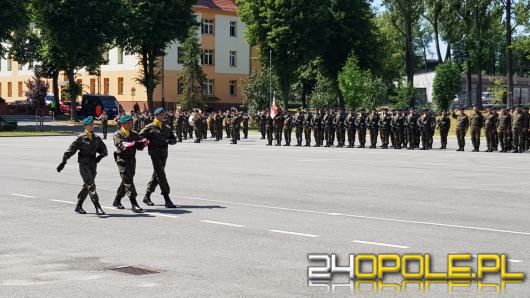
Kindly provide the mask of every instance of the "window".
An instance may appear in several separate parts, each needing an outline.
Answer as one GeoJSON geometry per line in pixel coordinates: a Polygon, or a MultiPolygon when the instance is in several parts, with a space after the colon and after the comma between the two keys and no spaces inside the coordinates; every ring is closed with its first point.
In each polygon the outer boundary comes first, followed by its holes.
{"type": "Polygon", "coordinates": [[[213,65],[214,63],[213,59],[214,55],[214,51],[212,50],[202,50],[201,59],[201,64],[204,65],[213,65]]]}
{"type": "Polygon", "coordinates": [[[213,96],[214,94],[214,80],[207,79],[203,84],[203,95],[208,96],[213,96]]]}
{"type": "Polygon", "coordinates": [[[201,30],[202,34],[206,34],[213,35],[214,33],[214,22],[213,20],[203,19],[202,21],[201,30]]]}
{"type": "Polygon", "coordinates": [[[93,78],[91,79],[90,80],[90,94],[95,94],[95,92],[96,82],[94,78],[93,78]]]}
{"type": "Polygon", "coordinates": [[[182,47],[178,47],[177,52],[178,65],[179,64],[183,64],[184,62],[184,49],[182,47]]]}
{"type": "Polygon", "coordinates": [[[184,91],[184,85],[183,80],[180,76],[180,78],[178,78],[177,83],[177,93],[180,95],[182,95],[184,91]]]}
{"type": "Polygon", "coordinates": [[[237,96],[237,81],[235,80],[230,80],[229,83],[229,95],[232,96],[237,96]]]}
{"type": "Polygon", "coordinates": [[[230,51],[229,62],[229,66],[232,67],[236,67],[237,65],[237,52],[235,51],[230,51]]]}
{"type": "Polygon", "coordinates": [[[23,96],[23,83],[24,82],[20,81],[18,83],[18,96],[19,98],[23,96]]]}
{"type": "Polygon", "coordinates": [[[121,77],[119,77],[118,80],[118,95],[123,95],[124,87],[124,79],[121,77]]]}
{"type": "Polygon", "coordinates": [[[7,71],[12,71],[12,61],[13,60],[9,59],[7,61],[7,71]]]}
{"type": "Polygon", "coordinates": [[[104,95],[108,95],[109,93],[109,78],[104,78],[104,95]]]}
{"type": "Polygon", "coordinates": [[[231,21],[230,24],[230,37],[237,37],[237,23],[235,21],[231,21]]]}
{"type": "Polygon", "coordinates": [[[12,97],[12,82],[8,82],[7,89],[8,89],[7,91],[8,95],[6,96],[11,97],[12,97]]]}
{"type": "Polygon", "coordinates": [[[109,64],[109,58],[110,60],[109,54],[108,50],[107,52],[106,50],[103,54],[104,64],[107,65],[109,64]]]}
{"type": "Polygon", "coordinates": [[[123,64],[124,62],[124,52],[122,48],[118,48],[117,50],[118,54],[117,53],[118,57],[117,58],[118,64],[123,64]]]}

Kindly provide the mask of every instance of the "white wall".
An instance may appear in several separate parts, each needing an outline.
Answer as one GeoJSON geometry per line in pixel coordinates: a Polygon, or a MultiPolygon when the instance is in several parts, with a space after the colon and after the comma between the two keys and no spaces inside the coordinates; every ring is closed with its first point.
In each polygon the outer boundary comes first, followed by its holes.
{"type": "MultiPolygon", "coordinates": [[[[167,70],[171,70],[182,71],[183,69],[183,65],[178,63],[178,48],[181,44],[181,42],[177,40],[176,39],[166,50],[166,55],[164,58],[164,69],[167,70]]],[[[201,39],[201,27],[199,26],[197,30],[198,30],[198,33],[199,43],[201,39]]],[[[197,23],[201,21],[202,15],[200,14],[196,14],[197,23]]]]}
{"type": "Polygon", "coordinates": [[[432,97],[433,89],[433,84],[435,76],[435,72],[428,72],[430,73],[426,73],[414,75],[414,84],[413,84],[415,88],[424,88],[426,89],[427,99],[428,102],[433,102],[433,95],[432,97]]]}
{"type": "Polygon", "coordinates": [[[217,15],[215,21],[215,69],[216,73],[239,74],[249,74],[250,66],[250,47],[244,38],[245,24],[236,17],[217,15]],[[237,51],[237,56],[236,67],[230,67],[229,60],[230,51],[237,51]],[[237,22],[237,37],[230,37],[230,24],[231,20],[237,22]]]}

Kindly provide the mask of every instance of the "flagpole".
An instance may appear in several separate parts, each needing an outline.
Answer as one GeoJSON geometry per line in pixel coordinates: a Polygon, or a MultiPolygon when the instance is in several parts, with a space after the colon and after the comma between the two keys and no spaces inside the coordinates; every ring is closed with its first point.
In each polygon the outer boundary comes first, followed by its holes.
{"type": "Polygon", "coordinates": [[[269,82],[270,100],[270,104],[272,107],[272,96],[273,98],[272,91],[272,50],[270,50],[269,65],[269,82]]]}

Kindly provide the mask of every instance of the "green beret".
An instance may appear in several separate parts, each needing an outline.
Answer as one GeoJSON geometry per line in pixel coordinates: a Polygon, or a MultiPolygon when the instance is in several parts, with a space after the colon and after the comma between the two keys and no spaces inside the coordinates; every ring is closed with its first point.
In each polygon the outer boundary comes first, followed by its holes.
{"type": "Polygon", "coordinates": [[[162,113],[164,113],[164,108],[162,107],[160,107],[156,109],[155,108],[154,115],[158,115],[162,113]]]}
{"type": "Polygon", "coordinates": [[[85,125],[89,125],[93,123],[94,122],[94,118],[93,116],[90,116],[86,117],[86,118],[82,120],[82,124],[85,125]]]}
{"type": "Polygon", "coordinates": [[[125,115],[121,117],[118,122],[121,124],[123,124],[132,120],[132,117],[129,115],[125,115]]]}

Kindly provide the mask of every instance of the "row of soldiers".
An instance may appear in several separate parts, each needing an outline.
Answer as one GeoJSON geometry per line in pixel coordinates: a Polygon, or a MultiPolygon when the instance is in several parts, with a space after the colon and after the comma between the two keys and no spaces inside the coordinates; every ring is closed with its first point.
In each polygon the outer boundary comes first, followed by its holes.
{"type": "Polygon", "coordinates": [[[305,146],[310,147],[313,139],[316,147],[332,147],[337,140],[337,147],[346,147],[353,148],[357,139],[359,143],[359,148],[365,148],[368,132],[370,140],[369,148],[376,148],[379,137],[382,144],[381,148],[407,149],[412,150],[416,149],[427,150],[432,149],[434,136],[437,128],[440,133],[441,145],[440,149],[447,149],[447,139],[451,126],[451,117],[456,119],[456,134],[459,147],[458,151],[464,151],[466,133],[470,130],[474,152],[479,152],[481,131],[484,130],[487,142],[487,152],[499,151],[499,144],[501,152],[524,152],[529,148],[530,144],[529,122],[530,118],[528,111],[520,106],[511,109],[503,108],[499,110],[488,107],[485,116],[479,111],[477,106],[473,106],[473,111],[470,116],[466,114],[464,108],[459,108],[451,112],[443,111],[437,118],[432,110],[417,111],[413,108],[409,110],[373,110],[369,112],[363,109],[346,113],[342,110],[337,111],[329,110],[316,110],[315,114],[308,110],[304,113],[299,108],[295,115],[280,112],[272,117],[269,111],[261,111],[256,118],[259,123],[262,140],[267,138],[267,145],[272,146],[274,138],[277,146],[281,146],[282,136],[285,141],[284,146],[290,146],[292,132],[295,130],[296,146],[302,146],[305,139],[305,146]]]}

